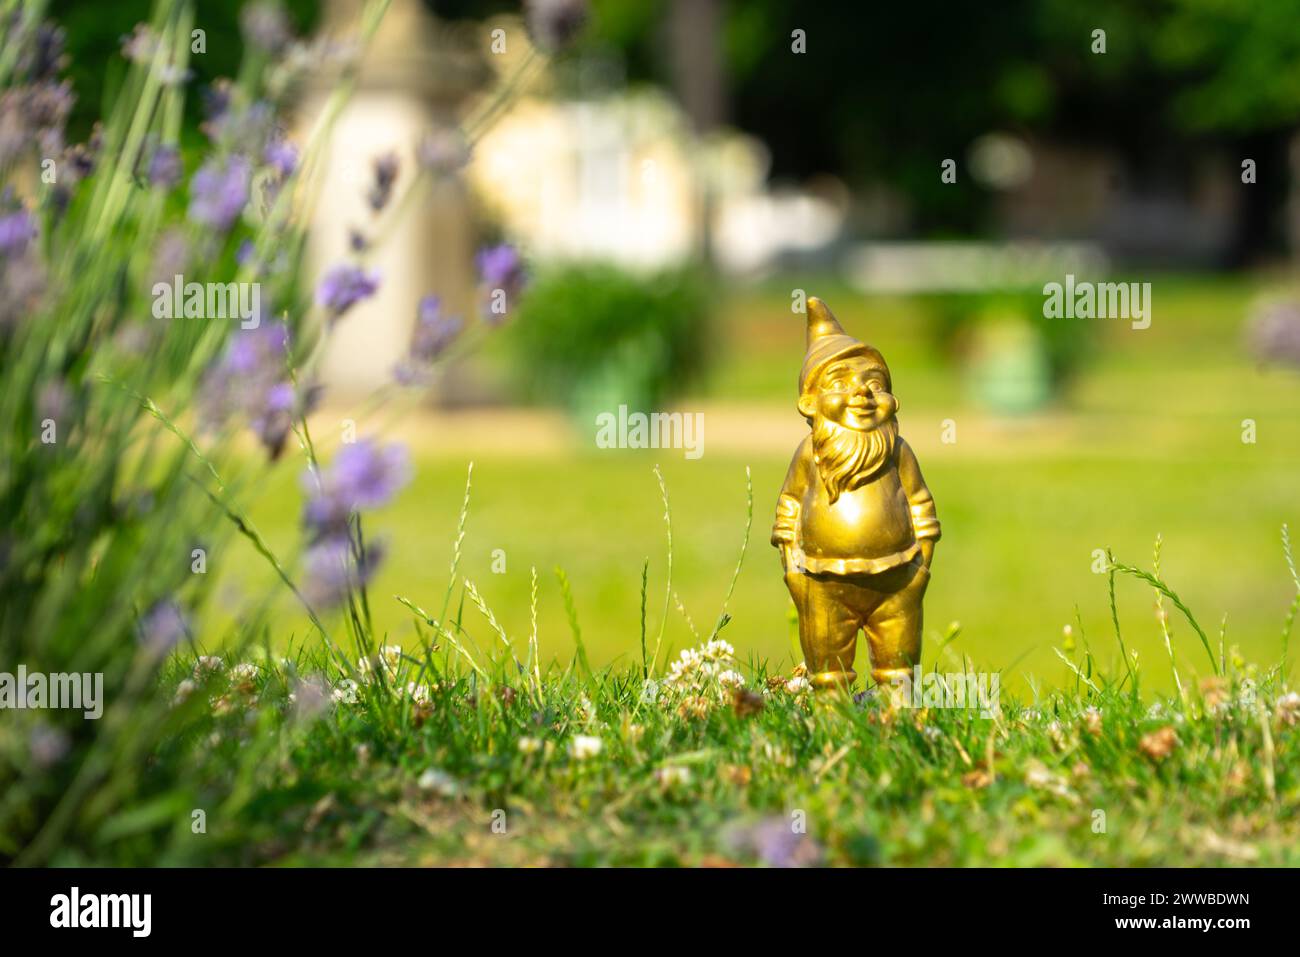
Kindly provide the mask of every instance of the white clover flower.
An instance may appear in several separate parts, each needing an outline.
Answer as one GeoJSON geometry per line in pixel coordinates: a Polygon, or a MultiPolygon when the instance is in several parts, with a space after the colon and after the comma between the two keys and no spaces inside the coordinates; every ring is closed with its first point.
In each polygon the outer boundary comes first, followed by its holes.
{"type": "Polygon", "coordinates": [[[256,664],[249,662],[242,662],[233,666],[230,671],[230,675],[231,679],[238,682],[251,681],[257,678],[259,671],[256,664]]]}
{"type": "Polygon", "coordinates": [[[363,676],[369,676],[373,673],[374,665],[374,659],[378,660],[386,675],[390,676],[395,675],[402,661],[402,648],[397,645],[388,645],[380,648],[376,655],[363,657],[358,662],[358,670],[363,676]]]}
{"type": "Polygon", "coordinates": [[[599,755],[603,748],[603,742],[599,737],[586,735],[576,735],[570,742],[569,751],[571,756],[576,760],[582,761],[599,755]]]}
{"type": "Polygon", "coordinates": [[[799,694],[811,690],[811,684],[807,678],[803,676],[798,676],[788,680],[785,685],[786,691],[791,694],[799,694]]]}
{"type": "Polygon", "coordinates": [[[356,704],[358,700],[358,685],[355,680],[348,678],[341,681],[336,685],[332,691],[331,696],[334,702],[344,704],[356,704]]]}
{"type": "Polygon", "coordinates": [[[406,693],[416,704],[424,704],[431,702],[431,695],[429,687],[425,684],[417,684],[414,682],[409,682],[406,686],[406,693]]]}
{"type": "Polygon", "coordinates": [[[518,739],[517,744],[518,750],[525,755],[532,755],[542,751],[543,743],[540,739],[528,736],[525,736],[518,739]]]}
{"type": "Polygon", "coordinates": [[[669,765],[655,770],[655,779],[664,787],[684,786],[689,784],[691,780],[691,773],[688,767],[676,765],[669,765]]]}
{"type": "Polygon", "coordinates": [[[670,665],[668,674],[663,683],[665,689],[679,694],[700,697],[713,693],[725,698],[730,691],[744,686],[744,679],[734,668],[734,648],[725,640],[715,639],[697,648],[684,649],[670,665]]]}
{"type": "Polygon", "coordinates": [[[459,791],[459,784],[454,777],[438,769],[431,768],[425,770],[418,779],[417,785],[421,790],[435,793],[443,797],[454,797],[459,791]]]}
{"type": "Polygon", "coordinates": [[[189,679],[184,679],[177,686],[173,700],[173,705],[178,706],[186,701],[197,688],[196,682],[189,679]]]}
{"type": "Polygon", "coordinates": [[[1300,722],[1300,693],[1292,691],[1277,700],[1275,706],[1275,716],[1278,722],[1286,726],[1292,726],[1300,722]]]}
{"type": "Polygon", "coordinates": [[[197,660],[194,669],[194,676],[196,679],[201,678],[208,673],[218,672],[222,670],[224,666],[223,660],[218,656],[200,656],[197,660]]]}
{"type": "Polygon", "coordinates": [[[1045,765],[1038,761],[1032,761],[1027,768],[1025,776],[1025,783],[1032,788],[1045,790],[1060,797],[1069,799],[1073,797],[1071,790],[1063,777],[1050,771],[1045,765]]]}

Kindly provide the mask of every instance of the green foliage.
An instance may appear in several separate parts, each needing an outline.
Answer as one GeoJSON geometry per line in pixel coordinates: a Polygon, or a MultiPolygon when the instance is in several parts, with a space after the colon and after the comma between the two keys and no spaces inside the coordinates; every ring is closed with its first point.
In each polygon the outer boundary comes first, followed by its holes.
{"type": "Polygon", "coordinates": [[[693,270],[672,270],[644,277],[604,263],[554,267],[543,271],[532,286],[509,337],[514,378],[529,399],[561,402],[579,414],[614,409],[625,403],[633,410],[649,411],[678,395],[703,370],[709,345],[709,303],[704,279],[693,270]]]}

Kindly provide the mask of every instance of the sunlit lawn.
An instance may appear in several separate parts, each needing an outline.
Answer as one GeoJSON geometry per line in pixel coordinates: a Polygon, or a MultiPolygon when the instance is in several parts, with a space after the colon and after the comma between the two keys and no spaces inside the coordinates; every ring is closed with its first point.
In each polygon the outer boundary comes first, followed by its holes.
{"type": "MultiPolygon", "coordinates": [[[[1093,573],[1094,550],[1110,546],[1119,560],[1149,568],[1155,536],[1163,536],[1162,575],[1198,615],[1216,650],[1225,613],[1227,646],[1237,645],[1248,660],[1277,661],[1284,613],[1294,590],[1281,554],[1280,526],[1288,520],[1300,532],[1300,376],[1257,369],[1241,347],[1240,322],[1255,287],[1242,281],[1168,280],[1154,284],[1154,325],[1139,333],[1118,322],[1101,329],[1097,356],[1058,407],[1031,418],[1002,421],[968,403],[959,372],[932,355],[921,319],[905,300],[866,301],[842,289],[809,289],[827,297],[846,328],[882,348],[893,368],[903,433],[917,450],[945,526],[926,607],[929,660],[950,621],[963,625],[946,661],[965,655],[981,667],[1009,669],[1011,683],[1061,684],[1067,673],[1051,650],[1078,609],[1086,640],[1103,663],[1118,654],[1108,603],[1106,577],[1093,573]],[[944,419],[957,423],[957,442],[939,441],[944,419]],[[1254,419],[1258,441],[1242,443],[1242,420],[1254,419]]],[[[802,329],[779,285],[771,291],[732,296],[723,307],[730,345],[700,401],[702,408],[744,405],[779,434],[742,449],[717,437],[701,459],[687,462],[679,451],[598,452],[584,434],[555,451],[512,455],[510,433],[478,441],[462,571],[476,583],[511,636],[528,637],[530,568],[540,575],[540,641],[543,651],[567,659],[575,650],[553,569],[562,565],[572,583],[579,623],[593,664],[641,660],[641,564],[649,557],[648,642],[653,651],[664,607],[666,539],[655,464],[660,463],[672,503],[673,589],[698,632],[707,637],[717,618],[745,530],[745,466],[753,469],[754,527],[725,632],[742,657],[766,658],[787,668],[799,661],[790,626],[789,603],[768,535],[775,498],[801,424],[793,408],[793,385],[802,352],[802,329]]],[[[370,592],[376,623],[395,641],[414,639],[410,613],[391,597],[397,593],[425,606],[441,606],[470,451],[441,445],[422,429],[414,483],[368,527],[389,546],[388,562],[370,592]]],[[[1118,594],[1128,649],[1137,652],[1145,683],[1165,687],[1170,673],[1149,587],[1122,580],[1118,594]]],[[[300,502],[296,464],[282,468],[248,503],[252,517],[276,548],[291,553],[300,502]]],[[[1208,658],[1188,624],[1173,618],[1175,649],[1183,673],[1208,673],[1208,658]]],[[[244,542],[230,541],[239,556],[227,581],[250,591],[273,580],[244,542]]],[[[675,598],[670,603],[663,653],[696,642],[675,598]]],[[[286,597],[275,620],[279,640],[310,635],[307,619],[286,597]]]]}

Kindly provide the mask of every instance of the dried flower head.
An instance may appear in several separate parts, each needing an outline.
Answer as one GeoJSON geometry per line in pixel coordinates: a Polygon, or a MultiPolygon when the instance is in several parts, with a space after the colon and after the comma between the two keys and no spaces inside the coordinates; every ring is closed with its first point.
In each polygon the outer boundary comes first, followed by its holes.
{"type": "Polygon", "coordinates": [[[1166,726],[1142,736],[1139,745],[1139,751],[1146,756],[1154,761],[1162,761],[1170,756],[1177,747],[1179,743],[1175,729],[1171,726],[1166,726]]]}

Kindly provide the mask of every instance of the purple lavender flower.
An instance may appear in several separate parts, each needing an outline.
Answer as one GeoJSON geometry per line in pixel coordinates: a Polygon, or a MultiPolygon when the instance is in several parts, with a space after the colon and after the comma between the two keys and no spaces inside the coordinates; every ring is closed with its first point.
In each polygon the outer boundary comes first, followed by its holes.
{"type": "Polygon", "coordinates": [[[291,430],[296,403],[296,394],[291,382],[281,382],[273,385],[263,394],[260,406],[250,417],[250,426],[261,442],[269,451],[273,460],[278,457],[291,430]]]}
{"type": "Polygon", "coordinates": [[[298,151],[292,144],[278,134],[272,136],[267,142],[263,152],[263,159],[273,174],[264,180],[262,189],[264,209],[269,212],[276,202],[282,188],[297,167],[299,159],[298,151]]]}
{"type": "Polygon", "coordinates": [[[137,23],[129,36],[121,36],[120,41],[122,55],[129,61],[139,64],[147,64],[152,61],[158,48],[159,42],[158,38],[150,26],[144,23],[137,23]]]}
{"type": "Polygon", "coordinates": [[[476,258],[476,264],[485,293],[483,304],[483,316],[489,323],[498,324],[505,319],[515,297],[522,291],[527,279],[520,255],[514,247],[507,243],[480,250],[476,258]]]}
{"type": "Polygon", "coordinates": [[[61,730],[42,722],[33,727],[28,738],[29,753],[33,762],[38,768],[47,769],[54,766],[66,756],[70,749],[70,741],[67,734],[61,730]]]}
{"type": "Polygon", "coordinates": [[[504,288],[520,284],[523,279],[523,268],[522,261],[516,249],[507,243],[480,250],[476,258],[476,264],[482,280],[487,286],[504,288]]]}
{"type": "Polygon", "coordinates": [[[56,422],[64,422],[71,416],[73,408],[73,397],[67,386],[62,379],[52,379],[44,384],[39,391],[36,406],[36,412],[38,420],[52,419],[56,422]]]}
{"type": "Polygon", "coordinates": [[[63,168],[66,174],[63,185],[68,189],[90,175],[94,171],[103,147],[103,136],[102,125],[97,121],[87,142],[75,144],[65,150],[63,158],[63,168]]]}
{"type": "Polygon", "coordinates": [[[337,320],[349,309],[358,302],[375,294],[379,284],[379,273],[368,273],[359,266],[345,263],[335,266],[326,273],[317,287],[316,302],[330,311],[332,320],[337,320]]]}
{"type": "Polygon", "coordinates": [[[289,21],[279,4],[272,2],[257,2],[245,6],[240,15],[241,30],[250,44],[268,53],[276,53],[286,45],[292,37],[289,21]]]}
{"type": "Polygon", "coordinates": [[[278,175],[282,179],[287,178],[297,169],[299,158],[298,150],[292,143],[282,137],[275,136],[268,142],[263,155],[264,160],[278,175]]]}
{"type": "Polygon", "coordinates": [[[281,322],[269,322],[252,329],[241,329],[233,336],[222,358],[208,373],[200,390],[199,403],[201,420],[206,428],[218,428],[235,416],[246,417],[251,428],[274,460],[282,450],[296,415],[302,412],[296,391],[286,377],[285,364],[289,343],[287,327],[281,322]]]}
{"type": "Polygon", "coordinates": [[[226,366],[234,374],[251,378],[269,378],[278,381],[283,374],[283,362],[288,349],[289,337],[287,326],[282,322],[273,322],[237,332],[227,347],[226,366]]]}
{"type": "Polygon", "coordinates": [[[63,29],[51,23],[44,22],[37,25],[29,43],[20,51],[16,71],[18,75],[26,76],[29,81],[36,82],[53,79],[66,64],[67,58],[64,51],[66,35],[63,29]]]}
{"type": "Polygon", "coordinates": [[[378,543],[370,543],[362,561],[355,560],[348,538],[332,537],[313,544],[304,555],[305,571],[304,592],[310,603],[323,609],[343,603],[349,590],[369,583],[385,555],[384,547],[378,543]]]}
{"type": "Polygon", "coordinates": [[[214,124],[220,124],[227,113],[231,108],[233,100],[233,86],[227,78],[219,78],[202,92],[202,97],[206,119],[202,127],[207,133],[214,124]]]}
{"type": "Polygon", "coordinates": [[[157,603],[145,614],[140,623],[140,637],[142,645],[149,654],[156,657],[164,656],[189,635],[189,627],[180,606],[173,600],[164,600],[157,603]]]}
{"type": "Polygon", "coordinates": [[[183,177],[183,167],[179,149],[175,145],[164,144],[158,146],[153,152],[148,165],[147,178],[151,185],[166,189],[170,189],[179,183],[183,177]]]}
{"type": "Polygon", "coordinates": [[[190,245],[184,230],[177,227],[172,227],[161,233],[156,246],[150,272],[153,281],[171,282],[176,275],[184,272],[190,256],[190,245]]]}
{"type": "Polygon", "coordinates": [[[410,349],[412,360],[423,363],[432,363],[450,346],[462,329],[463,321],[459,316],[448,316],[443,313],[440,297],[428,294],[419,301],[417,318],[410,349]]]}
{"type": "Polygon", "coordinates": [[[387,503],[410,479],[409,455],[404,445],[396,443],[381,447],[367,439],[347,446],[336,456],[329,475],[329,486],[332,492],[345,500],[354,511],[378,507],[387,503]]]}
{"type": "Polygon", "coordinates": [[[815,866],[822,860],[821,846],[807,834],[794,831],[790,820],[780,817],[770,817],[752,824],[731,829],[725,839],[734,852],[753,855],[769,867],[780,868],[794,868],[815,866]]]}
{"type": "Polygon", "coordinates": [[[414,386],[427,384],[431,377],[431,367],[440,355],[455,341],[463,326],[463,320],[458,316],[446,316],[442,311],[440,297],[428,294],[419,301],[416,324],[412,334],[408,358],[397,365],[394,371],[395,380],[401,385],[414,386]]]}
{"type": "Polygon", "coordinates": [[[76,99],[69,82],[44,81],[40,83],[7,89],[0,93],[0,167],[32,148],[33,143],[41,156],[59,156],[64,148],[64,126],[76,99]]]}
{"type": "Polygon", "coordinates": [[[36,235],[37,231],[33,219],[26,210],[21,209],[13,213],[0,217],[0,255],[15,257],[25,252],[28,244],[36,235]]]}
{"type": "Polygon", "coordinates": [[[46,290],[46,273],[41,263],[30,254],[14,259],[0,258],[0,329],[14,326],[40,308],[40,301],[46,290]]]}
{"type": "Polygon", "coordinates": [[[390,152],[373,159],[373,172],[374,178],[367,199],[372,211],[376,213],[382,211],[389,202],[400,168],[400,161],[395,153],[390,152]]]}
{"type": "Polygon", "coordinates": [[[232,155],[223,163],[213,159],[202,166],[191,181],[191,201],[189,211],[190,218],[199,224],[211,226],[223,232],[229,229],[241,213],[248,199],[251,167],[247,159],[239,155],[232,155]]]}
{"type": "Polygon", "coordinates": [[[555,52],[569,45],[582,30],[586,23],[588,12],[588,0],[525,0],[526,20],[529,33],[538,47],[549,52],[555,52]]]}
{"type": "Polygon", "coordinates": [[[336,537],[346,537],[348,520],[352,512],[378,507],[386,503],[410,480],[411,471],[407,449],[398,443],[380,447],[368,439],[344,447],[331,465],[319,478],[309,471],[303,475],[303,484],[310,496],[304,511],[304,522],[315,540],[336,537]]]}
{"type": "Polygon", "coordinates": [[[462,133],[457,129],[450,127],[439,127],[429,132],[422,140],[417,151],[417,158],[421,165],[436,175],[449,175],[457,172],[468,164],[471,154],[471,148],[462,133]]]}
{"type": "Polygon", "coordinates": [[[228,80],[218,80],[212,84],[206,96],[207,118],[200,127],[213,143],[224,151],[255,157],[263,154],[276,129],[276,117],[270,104],[262,100],[246,103],[228,80]]]}
{"type": "Polygon", "coordinates": [[[1280,364],[1300,367],[1300,304],[1293,302],[1275,302],[1260,308],[1250,320],[1247,330],[1249,348],[1259,362],[1280,364]]]}

